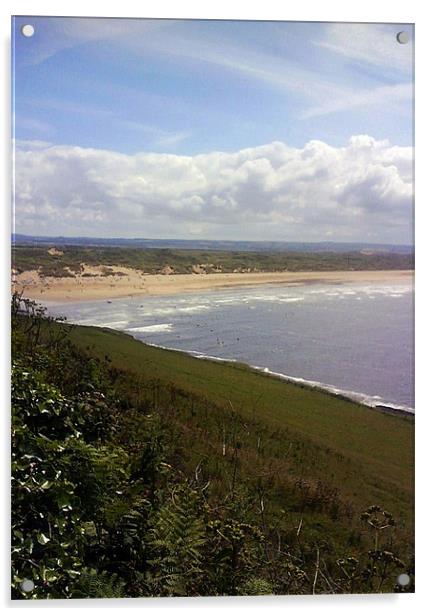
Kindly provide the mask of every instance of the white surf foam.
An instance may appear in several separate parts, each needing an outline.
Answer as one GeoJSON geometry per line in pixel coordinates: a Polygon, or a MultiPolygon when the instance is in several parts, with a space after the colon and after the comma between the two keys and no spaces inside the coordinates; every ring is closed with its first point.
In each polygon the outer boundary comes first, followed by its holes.
{"type": "Polygon", "coordinates": [[[248,299],[258,301],[264,302],[281,303],[286,303],[303,301],[306,298],[303,296],[297,296],[293,297],[284,295],[265,295],[261,296],[254,296],[248,299]]]}
{"type": "MultiPolygon", "coordinates": [[[[291,376],[271,370],[267,367],[248,365],[253,369],[288,382],[303,385],[310,388],[328,392],[348,399],[371,408],[384,407],[398,411],[402,411],[414,415],[415,411],[412,407],[398,404],[393,402],[389,402],[377,395],[370,395],[340,388],[322,382],[291,376]]],[[[206,354],[196,351],[164,346],[146,342],[149,346],[181,352],[185,353],[198,359],[210,360],[221,363],[245,363],[235,359],[223,358],[206,354]]]]}
{"type": "Polygon", "coordinates": [[[209,309],[209,305],[192,305],[194,306],[190,306],[179,308],[178,307],[177,312],[186,313],[196,313],[205,311],[209,309]]]}
{"type": "Polygon", "coordinates": [[[304,300],[306,298],[302,297],[289,297],[285,298],[281,298],[277,301],[283,302],[281,303],[286,303],[299,302],[304,300]]]}
{"type": "Polygon", "coordinates": [[[125,320],[123,321],[116,321],[98,324],[98,326],[106,328],[117,329],[123,329],[127,326],[129,321],[125,320]]]}
{"type": "Polygon", "coordinates": [[[389,402],[377,395],[373,396],[351,390],[347,390],[314,380],[309,380],[299,377],[295,377],[269,370],[267,367],[251,366],[254,369],[290,382],[301,384],[316,389],[327,391],[336,395],[344,397],[359,403],[373,408],[382,406],[414,414],[415,412],[413,408],[408,406],[389,402]]]}
{"type": "Polygon", "coordinates": [[[244,298],[243,298],[239,297],[241,298],[222,299],[215,300],[214,304],[234,304],[241,303],[247,301],[249,301],[244,298]]]}
{"type": "Polygon", "coordinates": [[[210,309],[210,305],[199,304],[201,305],[181,306],[182,307],[174,306],[169,306],[165,308],[149,308],[145,310],[140,310],[139,315],[144,318],[149,317],[162,317],[171,315],[184,314],[191,314],[204,312],[210,309]]]}
{"type": "Polygon", "coordinates": [[[164,324],[159,324],[129,328],[128,327],[127,331],[132,332],[153,333],[160,332],[164,332],[171,331],[173,327],[173,323],[162,323],[164,324]]]}

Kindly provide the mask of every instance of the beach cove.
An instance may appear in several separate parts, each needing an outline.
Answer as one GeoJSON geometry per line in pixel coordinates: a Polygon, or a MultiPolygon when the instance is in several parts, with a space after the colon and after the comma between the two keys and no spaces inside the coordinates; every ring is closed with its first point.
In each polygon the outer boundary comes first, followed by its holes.
{"type": "Polygon", "coordinates": [[[202,358],[210,358],[214,360],[243,362],[264,372],[334,392],[370,406],[390,406],[413,412],[413,373],[408,368],[413,362],[413,330],[410,317],[413,309],[412,277],[397,277],[387,281],[343,282],[317,281],[223,288],[180,293],[100,299],[89,301],[45,302],[51,316],[66,316],[71,323],[109,328],[127,333],[145,343],[186,352],[202,358]]]}

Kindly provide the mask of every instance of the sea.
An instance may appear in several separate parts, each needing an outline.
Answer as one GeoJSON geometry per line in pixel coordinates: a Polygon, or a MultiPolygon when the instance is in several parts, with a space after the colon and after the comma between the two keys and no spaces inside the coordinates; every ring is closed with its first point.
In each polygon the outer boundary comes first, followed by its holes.
{"type": "Polygon", "coordinates": [[[123,331],[148,344],[185,351],[197,357],[225,361],[239,361],[281,378],[328,390],[370,406],[386,406],[414,413],[414,290],[411,282],[369,283],[270,285],[248,288],[234,288],[179,295],[143,296],[73,303],[46,302],[49,315],[66,317],[69,322],[110,328],[123,331]]]}

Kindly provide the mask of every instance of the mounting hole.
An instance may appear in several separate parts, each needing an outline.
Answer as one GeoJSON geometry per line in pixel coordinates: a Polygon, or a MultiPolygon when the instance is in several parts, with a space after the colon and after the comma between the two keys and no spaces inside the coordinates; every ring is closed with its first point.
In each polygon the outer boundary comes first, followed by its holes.
{"type": "Polygon", "coordinates": [[[401,31],[397,33],[396,37],[397,41],[401,44],[407,44],[409,41],[409,36],[408,32],[404,31],[401,31]]]}
{"type": "Polygon", "coordinates": [[[33,591],[35,587],[35,585],[33,581],[28,579],[26,579],[22,581],[20,586],[21,586],[22,591],[27,593],[33,591]]]}
{"type": "Polygon", "coordinates": [[[21,27],[21,31],[22,35],[28,38],[33,36],[35,31],[33,26],[30,24],[26,24],[21,27]]]}
{"type": "Polygon", "coordinates": [[[397,583],[401,586],[407,586],[410,582],[410,577],[407,573],[403,573],[399,575],[397,579],[397,583]]]}

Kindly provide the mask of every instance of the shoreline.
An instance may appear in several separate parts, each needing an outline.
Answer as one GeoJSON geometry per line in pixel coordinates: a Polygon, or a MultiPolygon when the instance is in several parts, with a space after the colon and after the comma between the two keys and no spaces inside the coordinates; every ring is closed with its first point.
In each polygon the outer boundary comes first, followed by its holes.
{"type": "Polygon", "coordinates": [[[241,273],[181,274],[148,274],[127,268],[122,268],[121,275],[102,276],[97,271],[88,277],[81,276],[61,277],[41,277],[36,270],[24,272],[17,275],[12,282],[13,291],[23,292],[24,297],[38,301],[44,300],[62,303],[91,301],[140,296],[172,295],[231,288],[252,287],[274,284],[288,285],[315,284],[374,283],[413,282],[415,270],[355,270],[241,273]]]}
{"type": "MultiPolygon", "coordinates": [[[[214,356],[209,356],[200,352],[194,351],[188,351],[147,342],[135,337],[132,334],[126,333],[143,344],[168,351],[179,353],[183,353],[194,358],[215,363],[232,364],[243,365],[256,374],[292,384],[301,388],[305,388],[318,391],[343,400],[358,404],[364,408],[415,420],[415,410],[392,402],[388,402],[381,398],[377,399],[377,404],[366,402],[369,400],[373,401],[374,396],[350,390],[342,389],[335,386],[320,382],[287,375],[270,370],[265,367],[257,366],[234,359],[227,359],[214,356]]],[[[109,328],[100,328],[112,331],[119,331],[109,328]]]]}

